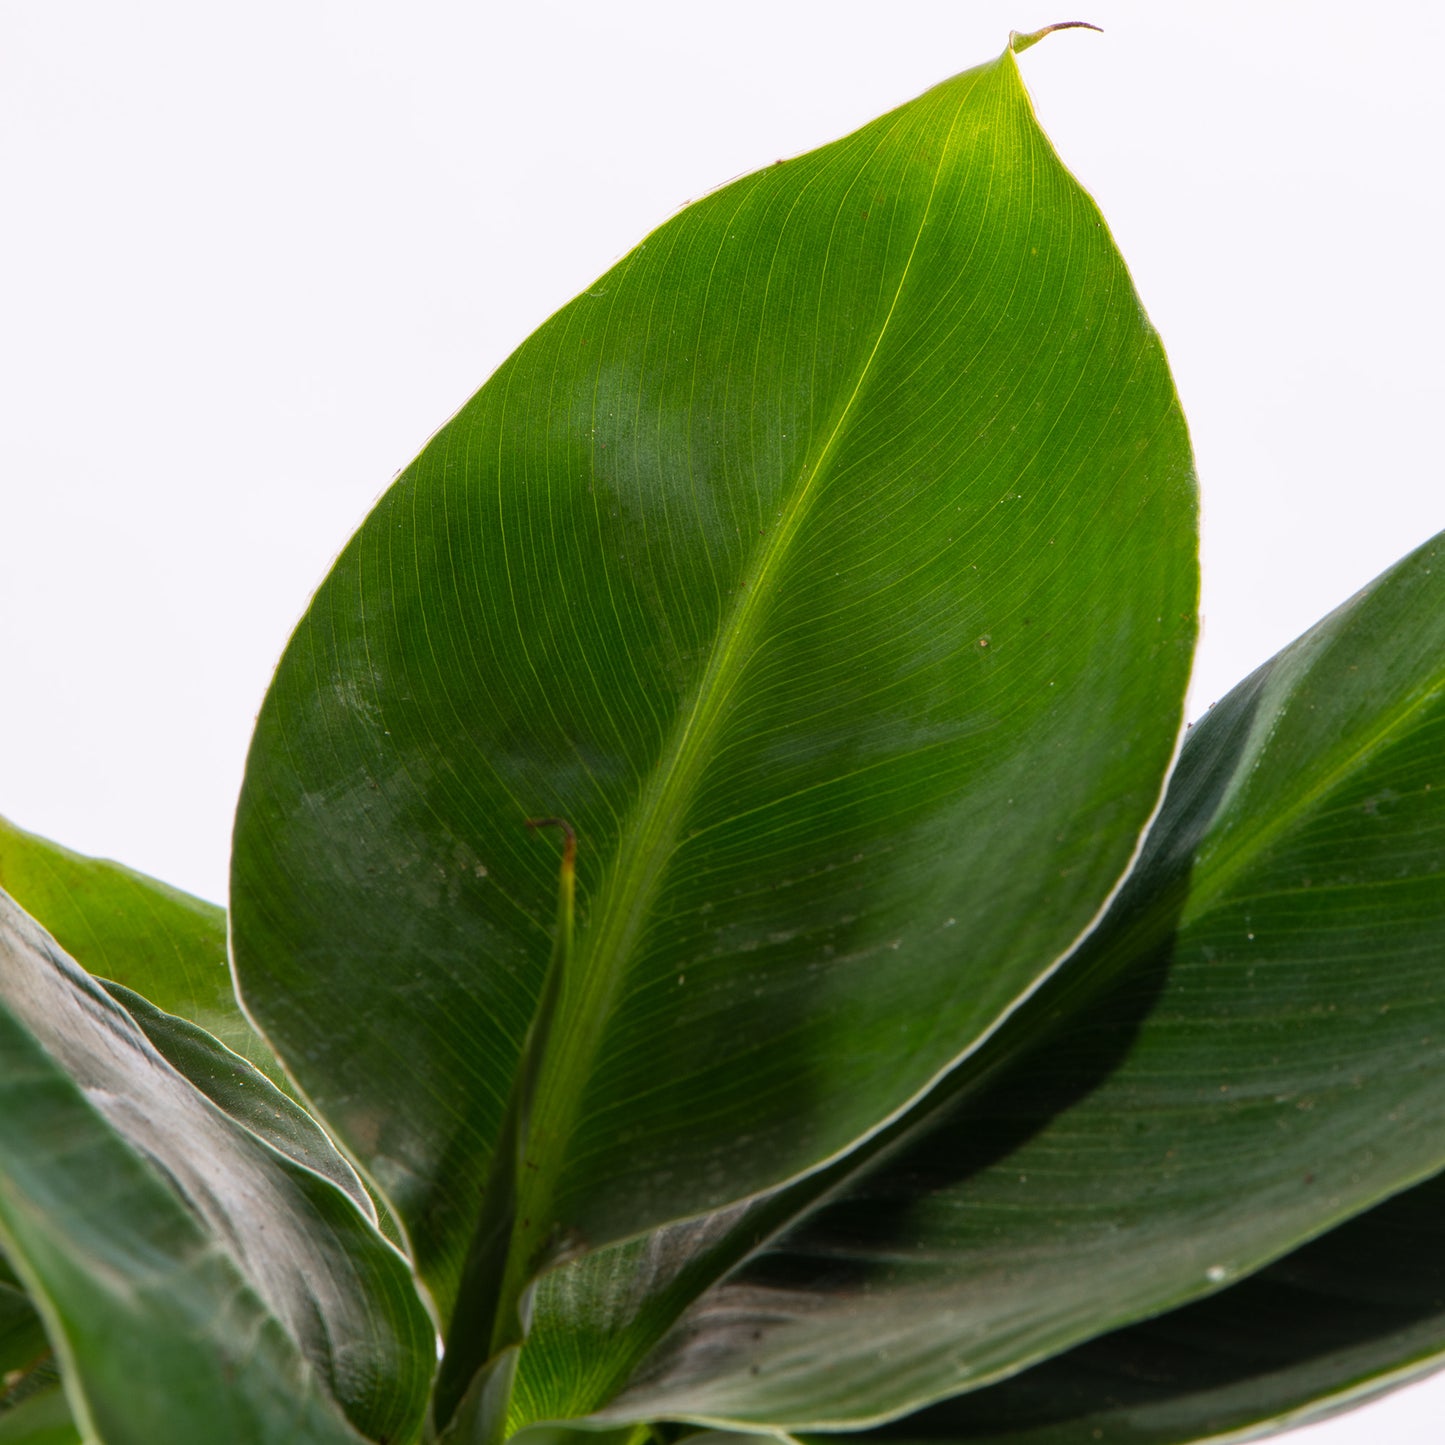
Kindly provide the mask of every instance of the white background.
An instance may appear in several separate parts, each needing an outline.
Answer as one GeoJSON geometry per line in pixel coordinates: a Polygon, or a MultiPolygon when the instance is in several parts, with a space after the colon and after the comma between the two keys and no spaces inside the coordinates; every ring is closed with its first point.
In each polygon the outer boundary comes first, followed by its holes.
{"type": "MultiPolygon", "coordinates": [[[[126,3],[0,0],[0,812],[76,848],[117,857],[209,897],[223,898],[229,825],[252,718],[287,634],[334,554],[396,471],[525,334],[677,206],[735,175],[828,140],[1002,48],[1010,29],[1085,17],[1108,32],[1058,34],[1021,58],[1040,116],[1066,161],[1099,199],[1168,348],[1196,443],[1206,522],[1205,622],[1193,712],[1445,522],[1440,461],[1445,19],[1435,5],[1089,3],[1079,16],[1036,1],[801,0],[540,0],[481,3],[126,3]]],[[[1445,1384],[1430,1384],[1294,1437],[1303,1445],[1439,1445],[1445,1384]]]]}

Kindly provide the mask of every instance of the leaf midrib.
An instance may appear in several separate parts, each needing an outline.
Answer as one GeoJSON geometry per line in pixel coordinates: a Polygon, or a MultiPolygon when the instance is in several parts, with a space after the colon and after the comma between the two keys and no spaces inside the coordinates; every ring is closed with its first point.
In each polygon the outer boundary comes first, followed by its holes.
{"type": "Polygon", "coordinates": [[[801,465],[791,500],[743,576],[692,697],[618,838],[612,862],[594,896],[602,902],[583,938],[547,1050],[532,1123],[524,1206],[518,1216],[530,1218],[533,1231],[547,1227],[569,1140],[577,1121],[583,1085],[590,1075],[637,944],[670,863],[684,821],[773,598],[776,581],[853,418],[902,296],[933,207],[938,181],[951,148],[960,110],[956,108],[934,169],[928,198],[886,313],[853,386],[816,455],[801,465]]]}

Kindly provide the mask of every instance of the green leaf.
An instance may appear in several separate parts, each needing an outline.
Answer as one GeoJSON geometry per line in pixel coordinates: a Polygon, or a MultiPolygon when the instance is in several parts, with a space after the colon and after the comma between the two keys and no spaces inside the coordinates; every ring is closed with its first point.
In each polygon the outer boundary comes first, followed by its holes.
{"type": "MultiPolygon", "coordinates": [[[[232,900],[236,967],[246,1002],[307,1093],[396,1206],[443,1315],[449,1312],[553,946],[556,852],[526,835],[528,816],[566,817],[579,835],[576,946],[542,1055],[515,1213],[511,1284],[560,1255],[720,1205],[816,1168],[916,1100],[1054,968],[1115,886],[1156,803],[1174,745],[1196,624],[1195,495],[1187,436],[1162,352],[1096,209],[1048,147],[1008,53],[825,148],[737,181],[680,213],[537,331],[409,466],[341,556],[290,643],[258,721],[236,822],[232,900]]],[[[464,1310],[452,1360],[486,1352],[481,1306],[464,1310]]]]}
{"type": "Polygon", "coordinates": [[[25,1370],[49,1351],[42,1323],[19,1281],[0,1256],[0,1397],[9,1386],[2,1381],[13,1372],[25,1370]]]}
{"type": "MultiPolygon", "coordinates": [[[[674,1225],[588,1255],[542,1277],[534,1295],[532,1326],[519,1360],[508,1430],[519,1433],[538,1421],[587,1417],[610,1403],[640,1376],[644,1362],[690,1305],[791,1221],[803,1215],[828,1191],[828,1183],[851,1172],[860,1157],[871,1158],[879,1145],[871,1142],[844,1162],[777,1193],[691,1221],[674,1225]]],[[[624,1404],[613,1411],[623,1420],[661,1418],[669,1412],[637,1417],[624,1404]]]]}
{"type": "Polygon", "coordinates": [[[671,1445],[672,1432],[655,1431],[648,1427],[625,1426],[615,1430],[577,1429],[558,1424],[534,1427],[516,1441],[516,1445],[671,1445]]]}
{"type": "Polygon", "coordinates": [[[0,1405],[0,1445],[87,1445],[73,1421],[62,1389],[58,1381],[52,1381],[45,1386],[27,1395],[11,1408],[0,1405]]]}
{"type": "MultiPolygon", "coordinates": [[[[1175,1445],[1289,1428],[1319,1420],[1445,1366],[1445,1176],[1438,1176],[1377,1206],[1229,1289],[1164,1316],[1097,1339],[990,1388],[958,1397],[861,1437],[864,1444],[1063,1445],[1099,1441],[1107,1445],[1175,1445]]],[[[827,1445],[833,1436],[818,1436],[812,1445],[827,1445]]]]}
{"type": "Polygon", "coordinates": [[[227,953],[225,913],[222,909],[119,864],[75,853],[0,818],[0,886],[43,926],[89,973],[124,984],[166,1011],[191,1020],[286,1088],[277,1060],[241,1012],[234,995],[227,953]]]}
{"type": "Polygon", "coordinates": [[[303,1108],[269,1082],[260,1072],[194,1024],[159,1009],[133,991],[108,981],[101,981],[107,992],[123,1007],[165,1061],[228,1116],[274,1150],[329,1181],[350,1196],[370,1221],[375,1222],[375,1206],[352,1167],[341,1155],[317,1123],[303,1108]]]}
{"type": "MultiPolygon", "coordinates": [[[[405,1263],[375,1232],[352,1198],[296,1157],[303,1144],[281,1149],[229,1118],[162,1058],[126,1010],[72,962],[38,926],[0,893],[0,1244],[35,1302],[61,1360],[72,1407],[87,1434],[112,1445],[268,1444],[281,1439],[312,1445],[415,1437],[434,1354],[433,1333],[405,1263]]],[[[170,1030],[195,1051],[196,1030],[175,1020],[170,1030]]],[[[270,1104],[292,1109],[272,1090],[270,1104]]]]}
{"type": "Polygon", "coordinates": [[[520,1410],[597,1409],[626,1379],[577,1366],[563,1341],[601,1320],[632,1383],[602,1419],[684,1418],[790,1426],[859,1426],[995,1380],[1097,1334],[1216,1290],[1445,1165],[1445,1000],[1438,967],[1445,941],[1445,539],[1437,538],[1393,568],[1242,684],[1193,730],[1137,871],[1080,953],[916,1114],[834,1169],[713,1224],[711,1269],[733,1271],[685,1308],[661,1347],[637,1364],[646,1341],[680,1309],[678,1281],[704,1251],[681,1230],[560,1272],[542,1285],[516,1391],[520,1410]]]}
{"type": "Polygon", "coordinates": [[[18,1277],[0,1254],[0,1445],[21,1441],[43,1442],[53,1437],[58,1441],[77,1438],[72,1425],[70,1435],[56,1435],[52,1427],[70,1422],[60,1390],[52,1353],[42,1322],[18,1277]],[[58,1414],[55,1406],[34,1403],[34,1398],[41,1393],[59,1398],[58,1414]]]}
{"type": "Polygon", "coordinates": [[[527,1334],[531,1311],[530,1258],[517,1256],[513,1248],[527,1171],[533,1166],[529,1156],[530,1119],[549,1030],[575,950],[576,835],[564,819],[530,820],[531,828],[558,827],[565,837],[559,881],[558,920],[552,957],[539,1006],[524,1043],[494,1161],[461,1283],[463,1309],[448,1339],[433,1399],[433,1423],[450,1422],[439,1440],[500,1441],[506,1438],[519,1349],[527,1334]]]}

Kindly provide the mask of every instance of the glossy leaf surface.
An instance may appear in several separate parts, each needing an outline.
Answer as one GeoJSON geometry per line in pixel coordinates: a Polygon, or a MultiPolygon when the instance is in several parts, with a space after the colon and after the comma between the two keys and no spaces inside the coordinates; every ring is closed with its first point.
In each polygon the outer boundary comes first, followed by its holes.
{"type": "Polygon", "coordinates": [[[937,1445],[1072,1445],[1078,1441],[1102,1441],[1106,1445],[1181,1445],[1198,1440],[1242,1439],[1319,1420],[1445,1365],[1445,1176],[1438,1176],[1362,1214],[1229,1289],[1164,1316],[1097,1339],[991,1388],[963,1395],[859,1438],[869,1445],[933,1442],[937,1445]]]}
{"type": "Polygon", "coordinates": [[[284,1078],[274,1056],[245,1018],[235,1000],[227,953],[225,910],[115,862],[83,855],[23,830],[0,817],[0,886],[91,974],[127,986],[167,1012],[192,1021],[284,1086],[284,1078]]]}
{"type": "MultiPolygon", "coordinates": [[[[985,1383],[1096,1334],[1218,1289],[1445,1163],[1445,590],[1445,547],[1438,538],[1394,568],[1237,688],[1193,730],[1139,868],[1085,949],[894,1137],[792,1193],[802,1221],[776,1236],[787,1195],[741,1215],[733,1246],[750,1257],[691,1307],[607,1416],[643,1419],[670,1416],[792,1425],[862,1423],[985,1383]]],[[[639,1267],[610,1286],[601,1258],[545,1282],[518,1393],[543,1417],[576,1373],[555,1342],[597,1318],[631,1347],[678,1307],[663,1238],[655,1289],[639,1267]]]]}
{"type": "Polygon", "coordinates": [[[329,1181],[350,1196],[367,1218],[375,1221],[375,1207],[355,1172],[307,1112],[268,1081],[260,1072],[191,1022],[162,1011],[131,990],[106,981],[102,986],[129,1014],[161,1057],[227,1116],[274,1150],[329,1181]]]}
{"type": "MultiPolygon", "coordinates": [[[[0,894],[0,1243],[40,1312],[63,1365],[72,1406],[90,1434],[109,1445],[292,1440],[305,1444],[410,1438],[418,1425],[433,1354],[433,1334],[403,1260],[373,1231],[355,1200],[297,1160],[298,1145],[284,1152],[229,1118],[164,1060],[128,1013],[5,896],[0,894]]],[[[276,1108],[295,1108],[253,1073],[254,1084],[276,1108]]],[[[194,1051],[196,1030],[176,1021],[194,1051]]]]}
{"type": "Polygon", "coordinates": [[[400,1210],[423,1274],[448,1309],[552,946],[557,852],[523,830],[528,816],[568,818],[579,834],[576,948],[538,1073],[513,1255],[529,1265],[718,1205],[814,1168],[905,1107],[1038,983],[1095,915],[1129,861],[1172,754],[1195,629],[1195,498],[1189,444],[1163,355],[1096,209],[1051,152],[1009,56],[948,82],[836,144],[737,181],[681,212],[533,335],[410,466],[342,554],[290,644],[258,722],[237,821],[231,908],[243,994],[290,1069],[400,1210]]]}

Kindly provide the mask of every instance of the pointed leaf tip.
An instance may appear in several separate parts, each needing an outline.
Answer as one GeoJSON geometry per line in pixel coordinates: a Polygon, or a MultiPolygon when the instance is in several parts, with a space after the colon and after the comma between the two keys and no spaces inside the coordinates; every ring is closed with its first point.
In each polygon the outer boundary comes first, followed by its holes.
{"type": "Polygon", "coordinates": [[[1033,32],[1025,33],[1011,30],[1009,40],[1009,49],[1016,54],[1020,53],[1034,45],[1051,33],[1061,30],[1083,28],[1102,33],[1102,28],[1089,22],[1077,21],[1055,23],[1033,32]]]}

